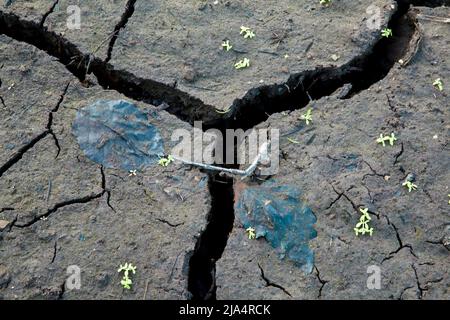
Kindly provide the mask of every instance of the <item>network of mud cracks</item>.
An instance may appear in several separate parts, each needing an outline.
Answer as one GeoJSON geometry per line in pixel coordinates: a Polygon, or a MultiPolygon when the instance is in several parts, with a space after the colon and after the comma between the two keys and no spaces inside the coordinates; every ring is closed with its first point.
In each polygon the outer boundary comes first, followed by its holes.
{"type": "MultiPolygon", "coordinates": [[[[192,124],[196,120],[203,120],[205,129],[282,127],[282,137],[291,137],[301,145],[281,144],[280,172],[275,177],[280,182],[298,185],[304,192],[305,201],[316,211],[318,238],[310,244],[317,255],[312,275],[305,275],[288,261],[278,259],[264,240],[248,241],[234,216],[235,181],[214,173],[190,171],[180,179],[203,181],[208,174],[208,186],[191,185],[209,191],[208,199],[194,199],[192,203],[154,209],[171,210],[174,214],[157,217],[174,235],[172,239],[188,242],[182,253],[170,247],[166,255],[148,263],[137,247],[154,246],[171,238],[143,238],[141,244],[131,241],[123,246],[103,248],[119,252],[114,258],[126,259],[130,246],[144,272],[157,274],[136,280],[146,284],[129,294],[116,289],[116,274],[103,273],[101,263],[89,271],[93,276],[91,293],[64,292],[64,271],[55,271],[39,262],[36,244],[22,243],[23,252],[12,254],[22,239],[35,233],[51,251],[51,265],[61,259],[61,265],[71,260],[63,257],[64,238],[54,228],[73,228],[70,222],[55,224],[49,233],[38,229],[44,218],[56,220],[66,210],[104,198],[112,212],[141,211],[146,209],[128,202],[140,200],[128,195],[144,188],[145,182],[134,184],[122,181],[129,175],[100,168],[100,186],[84,197],[69,196],[40,213],[32,211],[28,220],[21,220],[20,203],[2,203],[2,215],[12,221],[2,230],[0,284],[4,297],[13,298],[46,296],[63,298],[128,297],[148,296],[152,298],[286,298],[448,298],[448,144],[448,98],[445,92],[438,94],[431,84],[438,75],[445,80],[449,75],[448,31],[448,1],[381,1],[383,24],[393,29],[393,39],[382,39],[377,31],[365,30],[361,15],[341,24],[335,21],[348,9],[366,9],[367,5],[337,1],[326,10],[315,3],[305,4],[303,8],[310,13],[298,19],[319,19],[310,30],[295,30],[295,18],[284,42],[280,41],[270,53],[254,53],[256,63],[261,60],[271,67],[250,68],[248,73],[217,70],[234,83],[245,84],[237,89],[232,85],[221,83],[226,89],[209,88],[216,75],[193,68],[195,59],[184,65],[146,60],[172,48],[158,47],[153,39],[143,44],[139,28],[151,29],[145,13],[152,5],[130,0],[112,20],[113,35],[95,56],[83,44],[88,40],[58,31],[58,17],[49,25],[59,1],[47,6],[42,15],[27,15],[11,6],[0,13],[0,32],[14,40],[5,42],[11,47],[20,42],[28,44],[24,51],[37,47],[56,58],[70,73],[59,66],[51,69],[68,80],[60,99],[45,114],[42,133],[25,140],[22,147],[6,156],[0,171],[0,179],[9,180],[25,176],[6,176],[27,163],[26,157],[48,139],[54,139],[60,157],[78,156],[74,145],[65,153],[66,144],[74,143],[67,133],[73,114],[66,111],[59,121],[53,120],[66,102],[76,110],[97,96],[125,97],[143,102],[143,108],[165,105],[161,123],[192,124]],[[376,235],[370,239],[355,238],[352,232],[359,206],[368,206],[376,219],[376,235]],[[365,286],[367,265],[382,266],[384,290],[369,291],[365,286]],[[397,131],[401,139],[396,148],[379,150],[372,143],[380,132],[397,131]],[[298,126],[298,119],[304,108],[313,103],[317,119],[312,128],[298,126]],[[422,188],[413,197],[402,190],[400,181],[413,172],[422,188]],[[278,61],[285,53],[299,58],[284,65],[278,61]],[[26,263],[29,269],[13,272],[13,261],[26,263]],[[177,213],[184,210],[188,215],[196,215],[176,224],[177,213]],[[342,64],[327,61],[332,53],[340,53],[342,64]],[[184,70],[180,77],[171,78],[172,68],[184,70]],[[54,275],[59,275],[58,285],[47,284],[54,275]],[[123,198],[114,196],[125,188],[130,191],[123,198]],[[36,276],[24,275],[27,270],[41,272],[36,276]],[[189,235],[197,238],[195,248],[190,243],[189,235]],[[219,114],[214,107],[230,110],[219,114]],[[196,228],[178,229],[192,223],[196,228]],[[96,292],[110,290],[110,296],[96,292]]],[[[141,212],[136,223],[111,229],[113,243],[142,228],[145,212],[141,212]]],[[[1,90],[2,103],[5,108],[10,106],[6,90],[1,90]]],[[[103,218],[104,212],[86,216],[88,220],[103,218]]],[[[212,10],[212,5],[201,3],[196,10],[212,10]]],[[[121,218],[110,220],[106,224],[121,224],[121,218]]],[[[113,269],[120,261],[111,261],[105,264],[113,269]]],[[[98,44],[104,38],[100,33],[93,43],[98,44]]],[[[166,188],[156,197],[167,197],[166,188]]],[[[160,175],[157,169],[146,174],[160,175]]],[[[86,164],[85,170],[92,170],[92,164],[86,164]]],[[[186,52],[198,54],[195,48],[186,52]]],[[[255,43],[259,49],[266,44],[255,43]]],[[[81,207],[74,212],[87,211],[81,207]]],[[[185,169],[177,167],[175,173],[185,169]]]]}

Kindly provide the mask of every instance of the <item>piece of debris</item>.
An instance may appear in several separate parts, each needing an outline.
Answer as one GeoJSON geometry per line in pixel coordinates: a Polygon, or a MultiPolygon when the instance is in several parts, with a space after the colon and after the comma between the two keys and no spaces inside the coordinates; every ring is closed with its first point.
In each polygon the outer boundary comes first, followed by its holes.
{"type": "Polygon", "coordinates": [[[5,220],[0,220],[0,231],[2,231],[8,226],[10,222],[5,220]]]}
{"type": "Polygon", "coordinates": [[[314,253],[309,247],[309,241],[317,236],[317,233],[313,226],[316,222],[316,217],[312,210],[301,201],[301,192],[296,186],[290,185],[281,185],[275,180],[269,180],[260,185],[248,186],[244,188],[237,201],[235,207],[236,215],[246,230],[250,228],[255,230],[255,238],[263,237],[275,248],[281,259],[287,258],[291,260],[306,273],[310,273],[314,265],[314,253]]]}
{"type": "Polygon", "coordinates": [[[353,87],[351,83],[347,83],[345,84],[344,84],[340,90],[341,91],[337,94],[337,98],[339,99],[342,99],[347,98],[353,87]]]}
{"type": "Polygon", "coordinates": [[[196,73],[193,67],[186,65],[183,68],[182,75],[183,79],[189,82],[193,82],[195,80],[196,74],[196,73]]]}
{"type": "Polygon", "coordinates": [[[340,59],[340,56],[336,54],[332,54],[334,55],[331,55],[331,59],[334,61],[336,61],[340,59]]]}
{"type": "Polygon", "coordinates": [[[134,104],[124,100],[99,100],[94,103],[78,111],[73,126],[73,132],[81,148],[88,158],[97,163],[101,164],[107,168],[123,169],[127,171],[140,169],[147,166],[155,165],[164,153],[162,137],[157,127],[148,122],[148,114],[139,108],[134,104]]]}

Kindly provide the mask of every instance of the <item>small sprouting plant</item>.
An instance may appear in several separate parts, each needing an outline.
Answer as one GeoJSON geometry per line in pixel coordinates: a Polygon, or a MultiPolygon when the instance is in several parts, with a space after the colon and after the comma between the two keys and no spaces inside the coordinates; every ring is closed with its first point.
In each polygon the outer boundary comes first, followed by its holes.
{"type": "Polygon", "coordinates": [[[320,0],[320,4],[324,6],[329,6],[332,2],[332,0],[320,0]]]}
{"type": "Polygon", "coordinates": [[[228,51],[232,49],[233,47],[230,43],[230,41],[228,40],[224,41],[222,44],[222,48],[226,51],[228,51]]]}
{"type": "Polygon", "coordinates": [[[215,112],[216,112],[220,114],[225,114],[231,111],[231,108],[230,107],[224,110],[218,109],[216,107],[215,112]]]}
{"type": "Polygon", "coordinates": [[[308,125],[312,122],[312,108],[309,108],[306,113],[302,114],[300,117],[301,120],[305,120],[307,126],[308,125]]]}
{"type": "Polygon", "coordinates": [[[393,134],[392,132],[390,136],[385,136],[382,134],[380,134],[379,138],[377,138],[376,142],[382,144],[383,147],[387,146],[386,145],[387,140],[391,146],[393,146],[395,141],[397,141],[397,137],[396,139],[394,132],[393,134]]]}
{"type": "Polygon", "coordinates": [[[120,265],[118,272],[124,272],[124,275],[120,283],[123,287],[125,289],[131,289],[132,281],[130,277],[129,278],[130,270],[134,275],[136,272],[136,266],[134,266],[130,263],[125,263],[124,265],[120,265]]]}
{"type": "Polygon", "coordinates": [[[248,68],[250,65],[250,60],[248,58],[244,58],[244,59],[239,61],[234,65],[235,69],[237,69],[248,68]]]}
{"type": "Polygon", "coordinates": [[[408,192],[410,192],[414,190],[417,190],[417,185],[412,182],[413,181],[407,180],[401,185],[404,186],[407,188],[408,188],[408,192]]]}
{"type": "Polygon", "coordinates": [[[292,143],[294,144],[298,144],[301,143],[296,140],[288,137],[287,140],[292,143]]]}
{"type": "Polygon", "coordinates": [[[170,163],[174,161],[174,158],[170,155],[168,155],[167,158],[163,157],[158,161],[158,164],[164,167],[167,167],[170,163]]]}
{"type": "Polygon", "coordinates": [[[251,39],[255,37],[255,33],[248,27],[242,26],[240,28],[240,34],[244,36],[245,39],[249,38],[251,39]]]}
{"type": "Polygon", "coordinates": [[[248,239],[252,240],[256,238],[256,236],[255,229],[252,227],[250,227],[246,229],[246,231],[248,234],[248,239]]]}
{"type": "Polygon", "coordinates": [[[354,229],[356,236],[360,234],[365,235],[363,234],[369,233],[370,237],[373,233],[373,229],[371,226],[370,229],[368,224],[371,220],[371,218],[368,212],[368,208],[363,208],[365,209],[360,208],[359,210],[362,214],[359,220],[354,229]]]}
{"type": "Polygon", "coordinates": [[[393,34],[392,29],[388,28],[385,28],[381,30],[381,33],[382,37],[388,38],[393,36],[393,34]]]}
{"type": "Polygon", "coordinates": [[[433,85],[437,90],[442,91],[443,91],[443,83],[441,79],[440,78],[436,79],[433,83],[433,85]]]}

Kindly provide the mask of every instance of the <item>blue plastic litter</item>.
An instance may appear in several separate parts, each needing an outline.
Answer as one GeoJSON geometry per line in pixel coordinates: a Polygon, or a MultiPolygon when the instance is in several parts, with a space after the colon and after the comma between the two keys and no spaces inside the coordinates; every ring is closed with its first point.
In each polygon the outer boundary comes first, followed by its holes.
{"type": "Polygon", "coordinates": [[[88,158],[109,168],[120,168],[124,170],[138,170],[148,166],[157,164],[159,157],[164,154],[163,141],[157,128],[149,123],[147,114],[131,103],[123,100],[100,100],[78,111],[76,118],[73,124],[73,132],[81,148],[88,158]]]}
{"type": "Polygon", "coordinates": [[[311,209],[306,206],[300,199],[301,193],[295,186],[285,185],[278,185],[273,181],[268,181],[261,185],[257,186],[248,187],[243,191],[238,200],[235,208],[236,214],[245,228],[253,227],[256,232],[256,237],[264,237],[276,250],[279,255],[280,259],[289,258],[299,267],[309,274],[312,270],[314,265],[314,254],[307,243],[318,235],[313,226],[317,219],[311,209]]]}

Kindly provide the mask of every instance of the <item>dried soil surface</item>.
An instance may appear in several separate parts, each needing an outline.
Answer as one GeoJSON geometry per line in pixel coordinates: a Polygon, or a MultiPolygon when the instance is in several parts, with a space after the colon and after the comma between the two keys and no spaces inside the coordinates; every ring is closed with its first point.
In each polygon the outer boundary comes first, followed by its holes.
{"type": "Polygon", "coordinates": [[[318,237],[309,243],[315,254],[315,268],[311,274],[305,274],[290,261],[279,259],[265,239],[248,240],[238,218],[223,255],[217,266],[217,296],[221,299],[244,299],[249,296],[256,299],[449,299],[449,270],[450,229],[448,199],[450,179],[449,134],[450,126],[449,93],[437,91],[432,84],[434,80],[450,73],[449,46],[450,30],[447,25],[419,17],[424,16],[450,16],[450,9],[418,9],[420,27],[423,33],[422,47],[408,67],[403,68],[397,63],[385,79],[350,99],[338,99],[339,91],[313,103],[313,122],[310,126],[301,125],[300,117],[305,111],[275,114],[258,127],[265,128],[281,128],[280,153],[280,171],[272,177],[281,185],[295,185],[303,191],[302,200],[316,212],[318,237]],[[366,206],[372,214],[373,236],[355,236],[353,229],[361,216],[358,209],[366,206]],[[369,290],[366,285],[368,277],[367,270],[372,264],[381,267],[381,290],[369,290]],[[375,142],[381,132],[386,135],[395,132],[398,139],[394,146],[383,147],[375,142]],[[408,174],[415,174],[418,190],[410,193],[402,185],[408,174]]]}
{"type": "Polygon", "coordinates": [[[319,1],[151,1],[135,0],[68,1],[31,1],[9,0],[0,5],[0,236],[0,299],[285,299],[449,299],[450,226],[449,213],[450,54],[449,1],[390,0],[358,1],[335,0],[330,7],[319,6],[319,1]],[[256,179],[234,180],[234,184],[190,166],[173,163],[169,167],[152,166],[135,174],[103,167],[85,157],[71,129],[77,111],[101,99],[126,99],[148,113],[150,122],[160,129],[167,151],[176,144],[170,139],[174,129],[192,130],[193,120],[203,120],[209,128],[272,128],[281,130],[279,171],[270,178],[281,185],[294,185],[302,191],[302,201],[315,212],[317,237],[308,243],[315,256],[313,272],[306,274],[289,259],[281,259],[264,238],[249,240],[238,216],[234,218],[232,197],[239,199],[242,189],[266,182],[256,179]],[[382,29],[389,25],[396,32],[391,40],[381,40],[380,31],[368,28],[368,6],[378,7],[382,29]],[[368,207],[372,217],[373,237],[354,235],[360,207],[368,207]],[[117,268],[126,261],[138,266],[131,291],[122,289],[117,268]],[[75,265],[81,268],[81,289],[72,291],[65,285],[68,267],[75,265]],[[67,28],[68,5],[80,5],[81,30],[67,28]],[[381,269],[381,290],[369,290],[367,267],[375,265],[381,269]],[[397,140],[393,146],[376,144],[379,135],[395,133],[397,140]],[[238,32],[243,24],[256,32],[253,39],[245,39],[238,32]],[[408,176],[414,176],[417,190],[409,192],[402,184],[408,176]],[[299,118],[312,106],[313,122],[308,126],[299,118]],[[233,64],[247,56],[251,66],[237,71],[233,64]],[[228,39],[234,47],[227,53],[220,45],[228,39]],[[432,84],[439,77],[445,86],[440,92],[432,84]],[[407,19],[405,3],[414,5],[407,19]]]}
{"type": "MultiPolygon", "coordinates": [[[[124,99],[134,102],[113,91],[102,90],[98,85],[86,88],[61,65],[44,53],[29,46],[1,36],[0,40],[2,68],[1,72],[2,86],[0,90],[4,102],[0,140],[2,169],[0,179],[0,220],[5,223],[0,230],[0,297],[6,299],[24,298],[129,299],[184,299],[189,297],[187,290],[187,264],[197,238],[205,227],[210,204],[206,175],[177,165],[166,168],[155,166],[130,176],[128,172],[104,168],[88,159],[80,149],[71,127],[77,111],[99,99],[124,99]],[[130,292],[121,290],[118,266],[130,261],[139,269],[133,280],[135,284],[130,292]],[[64,290],[63,285],[67,277],[66,270],[71,264],[81,267],[81,290],[64,290]],[[7,169],[4,165],[19,154],[21,158],[7,169]]],[[[150,118],[160,129],[164,141],[170,141],[171,132],[178,128],[190,129],[189,125],[164,112],[157,112],[157,118],[150,118]]],[[[156,108],[136,102],[143,109],[154,115],[156,108]]]]}

